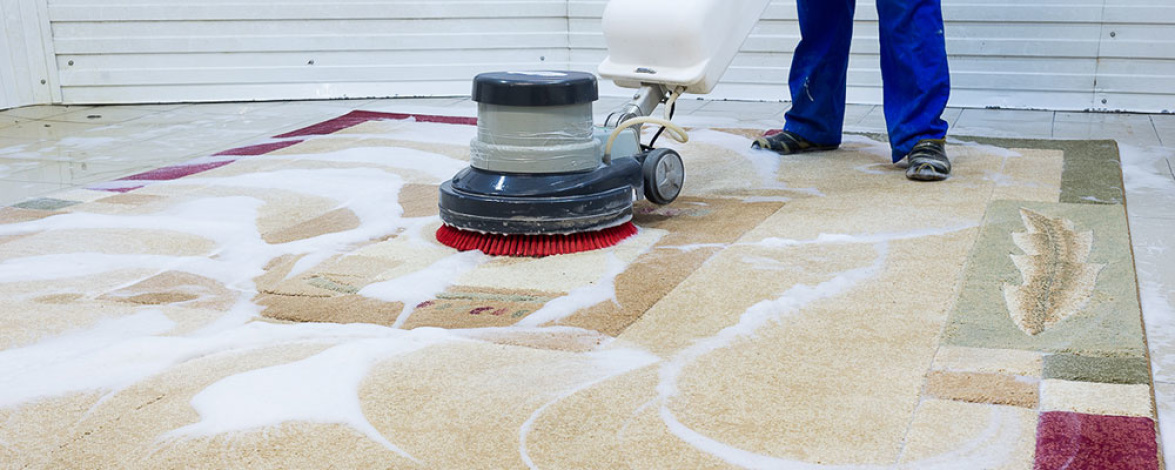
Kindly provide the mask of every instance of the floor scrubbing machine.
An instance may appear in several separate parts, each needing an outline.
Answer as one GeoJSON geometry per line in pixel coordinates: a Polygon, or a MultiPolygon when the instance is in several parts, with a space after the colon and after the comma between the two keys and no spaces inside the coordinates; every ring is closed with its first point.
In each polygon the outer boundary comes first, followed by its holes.
{"type": "Polygon", "coordinates": [[[657,204],[669,204],[679,196],[685,181],[685,167],[678,152],[652,147],[663,132],[682,143],[688,139],[685,130],[671,122],[677,99],[684,94],[708,94],[715,87],[770,0],[610,0],[605,10],[602,25],[610,56],[599,66],[599,74],[622,87],[637,89],[630,102],[611,113],[601,127],[594,125],[592,105],[598,98],[598,83],[594,74],[566,71],[485,72],[474,79],[472,98],[478,103],[478,131],[471,145],[471,165],[440,187],[440,214],[443,224],[436,234],[439,242],[461,250],[480,250],[492,255],[540,257],[609,247],[638,232],[631,222],[634,202],[641,198],[657,204]],[[649,145],[641,144],[641,127],[646,125],[662,127],[649,145]],[[664,104],[663,117],[654,117],[654,112],[664,104]]]}

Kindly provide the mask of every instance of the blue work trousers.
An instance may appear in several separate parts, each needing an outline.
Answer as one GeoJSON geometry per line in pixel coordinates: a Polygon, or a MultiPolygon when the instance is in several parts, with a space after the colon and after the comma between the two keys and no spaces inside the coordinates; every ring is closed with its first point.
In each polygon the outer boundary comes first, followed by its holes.
{"type": "MultiPolygon", "coordinates": [[[[901,160],[921,139],[944,139],[949,125],[940,118],[949,98],[950,84],[940,0],[876,0],[880,23],[880,59],[884,90],[884,112],[895,162],[901,160]]],[[[802,39],[795,51],[789,81],[793,105],[787,114],[784,128],[818,144],[835,145],[841,144],[845,110],[847,75],[856,0],[796,0],[802,39]]]]}

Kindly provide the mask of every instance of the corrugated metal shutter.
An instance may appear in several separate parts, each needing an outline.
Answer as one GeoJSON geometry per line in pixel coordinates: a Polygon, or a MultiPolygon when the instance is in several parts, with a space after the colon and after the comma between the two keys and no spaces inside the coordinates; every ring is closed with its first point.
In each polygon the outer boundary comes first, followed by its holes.
{"type": "MultiPolygon", "coordinates": [[[[953,81],[952,106],[1063,109],[1114,109],[1158,111],[1175,109],[1175,6],[1168,0],[1033,0],[1017,3],[978,3],[965,0],[943,0],[953,81]]],[[[724,98],[790,100],[786,84],[793,49],[800,39],[794,0],[774,1],[713,95],[724,98]]],[[[877,12],[872,1],[860,1],[858,7],[849,77],[849,100],[856,103],[881,104],[877,12]]],[[[605,57],[599,22],[606,1],[570,0],[572,59],[573,68],[589,69],[605,57]]]]}
{"type": "MultiPolygon", "coordinates": [[[[468,94],[468,80],[480,71],[515,68],[566,68],[593,70],[605,54],[598,21],[606,0],[347,0],[335,3],[318,0],[120,0],[115,4],[92,0],[47,0],[65,103],[91,103],[290,99],[468,94]]],[[[952,106],[1067,109],[1175,110],[1175,7],[1170,0],[1036,0],[996,3],[943,0],[954,83],[952,106]]],[[[782,100],[790,99],[785,84],[793,48],[799,39],[794,0],[774,1],[713,97],[782,100]]],[[[873,0],[860,2],[850,74],[850,102],[881,103],[876,13],[873,0]]]]}
{"type": "Polygon", "coordinates": [[[1175,3],[1171,0],[1106,0],[1102,29],[1094,108],[1155,111],[1175,113],[1175,3]]]}
{"type": "Polygon", "coordinates": [[[470,79],[480,71],[515,68],[566,68],[568,55],[566,0],[499,1],[427,0],[324,1],[320,0],[121,0],[116,4],[90,0],[49,0],[49,10],[65,102],[86,103],[252,100],[469,94],[470,79]]]}
{"type": "Polygon", "coordinates": [[[0,109],[3,109],[37,103],[48,103],[52,101],[56,82],[56,75],[48,66],[48,58],[52,54],[44,48],[51,40],[47,28],[41,28],[44,16],[43,3],[24,0],[0,0],[0,109]]]}

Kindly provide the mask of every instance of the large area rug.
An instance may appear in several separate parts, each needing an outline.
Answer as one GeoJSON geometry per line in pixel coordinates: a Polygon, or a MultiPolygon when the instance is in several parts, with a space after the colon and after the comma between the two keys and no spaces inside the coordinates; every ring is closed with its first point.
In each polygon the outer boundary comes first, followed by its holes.
{"type": "Polygon", "coordinates": [[[889,147],[867,136],[853,136],[836,152],[783,158],[747,148],[762,129],[693,129],[691,143],[680,146],[689,174],[685,195],[671,206],[637,205],[638,235],[612,249],[543,259],[496,258],[454,251],[435,242],[437,186],[467,164],[473,119],[356,112],[249,147],[0,210],[0,462],[4,468],[675,468],[1158,469],[1155,415],[1116,147],[1113,142],[951,141],[956,176],[942,184],[913,184],[888,163],[889,147]]]}

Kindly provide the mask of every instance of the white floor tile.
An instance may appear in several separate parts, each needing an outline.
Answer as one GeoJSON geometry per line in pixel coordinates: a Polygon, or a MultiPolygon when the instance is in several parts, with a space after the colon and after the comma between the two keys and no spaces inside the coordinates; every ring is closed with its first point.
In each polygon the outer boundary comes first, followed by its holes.
{"type": "Polygon", "coordinates": [[[445,114],[450,115],[476,115],[479,104],[471,100],[466,99],[462,99],[445,107],[445,114]]]}
{"type": "Polygon", "coordinates": [[[157,103],[155,104],[130,104],[118,105],[121,107],[129,107],[159,111],[169,111],[189,106],[189,103],[157,103]]]}
{"type": "Polygon", "coordinates": [[[961,112],[960,121],[965,122],[973,120],[987,122],[1045,122],[1052,123],[1054,118],[1052,111],[1020,110],[988,109],[966,109],[961,112]]]}
{"type": "Polygon", "coordinates": [[[266,108],[281,105],[285,103],[281,101],[267,101],[265,102],[250,102],[228,103],[203,103],[191,104],[178,109],[183,111],[213,114],[242,115],[266,108]]]}
{"type": "Polygon", "coordinates": [[[49,141],[25,142],[18,145],[12,145],[6,146],[0,143],[0,158],[11,160],[44,161],[71,161],[88,159],[90,155],[88,150],[62,145],[62,141],[57,140],[49,141]]]}
{"type": "Polygon", "coordinates": [[[29,198],[51,194],[66,188],[65,186],[57,184],[36,182],[24,182],[0,180],[0,205],[10,205],[24,200],[29,198]]]}
{"type": "Polygon", "coordinates": [[[1157,133],[1160,140],[1161,144],[1166,147],[1175,147],[1175,127],[1171,128],[1156,128],[1157,133]]]}
{"type": "Polygon", "coordinates": [[[881,106],[872,106],[867,114],[856,120],[852,125],[848,125],[849,115],[846,110],[846,130],[853,132],[886,133],[887,129],[886,120],[884,114],[884,108],[881,106]]]}
{"type": "Polygon", "coordinates": [[[687,114],[695,116],[714,116],[731,118],[742,121],[771,120],[782,122],[784,114],[790,107],[790,103],[776,102],[730,101],[713,101],[687,114]]]}
{"type": "Polygon", "coordinates": [[[124,123],[124,125],[143,127],[145,134],[155,134],[152,139],[186,141],[194,139],[212,142],[233,142],[246,138],[263,134],[268,137],[280,132],[275,131],[300,125],[324,121],[346,113],[346,111],[338,108],[319,108],[319,112],[307,113],[305,109],[285,115],[272,115],[255,113],[239,115],[197,114],[184,109],[146,117],[124,123]]]}
{"type": "Polygon", "coordinates": [[[23,173],[46,165],[47,162],[35,160],[25,160],[0,158],[0,180],[5,180],[10,179],[14,175],[23,173]]]}
{"type": "Polygon", "coordinates": [[[435,100],[399,99],[381,100],[362,106],[359,110],[376,112],[457,116],[477,116],[476,104],[463,99],[435,100]]]}
{"type": "Polygon", "coordinates": [[[313,119],[283,124],[276,127],[271,127],[262,129],[258,128],[250,135],[244,138],[231,142],[232,146],[217,149],[217,151],[224,150],[269,141],[275,136],[284,134],[311,126],[331,118],[327,118],[313,119]]]}
{"type": "MultiPolygon", "coordinates": [[[[61,186],[75,186],[89,183],[114,180],[124,176],[141,172],[148,169],[148,165],[129,163],[94,163],[86,162],[55,161],[51,162],[39,162],[35,167],[22,171],[15,172],[4,177],[7,181],[34,182],[55,184],[61,186]]],[[[8,163],[0,160],[0,165],[8,163]]]]}
{"type": "MultiPolygon", "coordinates": [[[[630,102],[628,97],[602,97],[593,104],[593,113],[596,124],[603,124],[608,116],[613,112],[617,111],[630,102]]],[[[688,116],[711,103],[711,101],[701,100],[691,96],[687,96],[676,102],[675,118],[679,118],[688,116]]],[[[661,117],[664,111],[664,107],[659,107],[655,113],[657,117],[661,117]]]]}
{"type": "Polygon", "coordinates": [[[153,127],[172,125],[198,125],[205,122],[214,123],[222,123],[231,122],[239,117],[238,115],[202,112],[197,108],[184,107],[177,109],[163,111],[159,113],[151,114],[148,119],[142,118],[134,119],[126,122],[125,124],[153,127]]]}
{"type": "Polygon", "coordinates": [[[941,118],[947,122],[948,124],[953,125],[958,122],[961,117],[964,110],[960,108],[947,108],[942,114],[941,118]]]}
{"type": "MultiPolygon", "coordinates": [[[[1155,191],[1140,192],[1136,191],[1128,191],[1126,196],[1127,202],[1127,209],[1130,217],[1160,218],[1170,221],[1175,221],[1175,194],[1167,194],[1155,191]]],[[[1172,226],[1171,233],[1175,233],[1175,226],[1172,226]]]]}
{"type": "Polygon", "coordinates": [[[950,131],[951,135],[964,136],[979,136],[1017,138],[1043,139],[1052,138],[1052,121],[1023,121],[1001,120],[981,120],[967,118],[967,109],[963,115],[950,131]]]}
{"type": "Polygon", "coordinates": [[[165,110],[150,107],[101,106],[68,112],[63,114],[45,118],[48,121],[99,124],[120,123],[163,112],[165,110]]]}
{"type": "Polygon", "coordinates": [[[37,141],[2,138],[0,139],[0,155],[3,155],[7,153],[12,153],[21,151],[37,141]]]}
{"type": "Polygon", "coordinates": [[[0,112],[0,115],[34,120],[43,119],[90,108],[88,106],[30,106],[26,107],[12,109],[0,112]]]}
{"type": "Polygon", "coordinates": [[[1127,209],[1131,218],[1140,217],[1148,217],[1175,220],[1175,178],[1172,178],[1169,158],[1175,156],[1175,149],[1167,149],[1155,147],[1141,147],[1124,144],[1120,146],[1127,201],[1127,209]]]}
{"type": "Polygon", "coordinates": [[[845,115],[846,123],[850,122],[854,117],[858,120],[867,116],[879,109],[881,107],[874,105],[858,105],[850,104],[846,106],[845,115]]]}
{"type": "Polygon", "coordinates": [[[854,111],[852,107],[851,108],[846,109],[846,113],[844,118],[843,125],[846,129],[855,126],[867,117],[873,108],[861,109],[854,111]]]}
{"type": "Polygon", "coordinates": [[[628,98],[618,97],[600,97],[597,101],[593,103],[593,110],[595,114],[606,113],[610,112],[628,103],[628,98]]]}
{"type": "Polygon", "coordinates": [[[58,140],[80,135],[103,126],[99,124],[89,124],[65,122],[35,121],[26,121],[0,130],[0,138],[5,138],[21,140],[58,140]]]}
{"type": "Polygon", "coordinates": [[[441,108],[460,103],[467,100],[463,98],[405,98],[401,99],[384,99],[372,101],[357,108],[365,110],[380,111],[387,109],[393,109],[399,107],[428,107],[441,108]]]}
{"type": "Polygon", "coordinates": [[[1159,435],[1166,463],[1165,468],[1175,468],[1175,384],[1165,383],[1156,383],[1156,400],[1158,404],[1159,426],[1159,435]]]}
{"type": "Polygon", "coordinates": [[[1151,119],[1155,126],[1160,129],[1175,129],[1175,114],[1157,114],[1151,115],[1151,119]]]}
{"type": "MultiPolygon", "coordinates": [[[[111,124],[104,126],[87,126],[84,131],[64,137],[31,142],[27,140],[20,145],[0,148],[0,157],[11,158],[63,161],[77,161],[106,160],[117,154],[119,149],[143,141],[154,141],[178,131],[165,126],[151,127],[126,124],[111,124]]],[[[81,125],[69,123],[55,123],[59,125],[81,125]]]]}
{"type": "Polygon", "coordinates": [[[0,115],[0,128],[10,127],[20,123],[26,121],[26,119],[20,118],[14,116],[0,115]]]}
{"type": "Polygon", "coordinates": [[[688,114],[701,109],[710,105],[712,101],[693,96],[686,96],[679,99],[676,103],[676,114],[688,114]]]}
{"type": "Polygon", "coordinates": [[[79,134],[76,138],[83,139],[98,139],[103,138],[114,139],[120,142],[130,143],[158,139],[187,128],[182,126],[178,127],[173,125],[160,124],[149,120],[138,119],[121,123],[111,123],[79,134]]]}
{"type": "Polygon", "coordinates": [[[333,99],[329,100],[310,100],[290,101],[284,102],[289,105],[310,105],[328,107],[334,107],[346,109],[355,109],[375,101],[374,99],[344,99],[338,100],[333,99]]]}
{"type": "Polygon", "coordinates": [[[1175,220],[1143,217],[1132,217],[1129,222],[1135,257],[1142,305],[1151,352],[1154,380],[1175,383],[1175,240],[1171,235],[1175,230],[1175,220]]]}
{"type": "Polygon", "coordinates": [[[182,142],[171,141],[166,139],[153,140],[134,143],[111,152],[92,156],[83,161],[95,163],[119,165],[160,167],[182,162],[213,154],[220,151],[236,147],[233,143],[188,141],[182,142]]]}
{"type": "Polygon", "coordinates": [[[1137,125],[1150,124],[1150,115],[1146,114],[1114,113],[1072,112],[1056,112],[1055,122],[1060,123],[1106,123],[1110,124],[1123,123],[1127,123],[1137,125]]]}
{"type": "Polygon", "coordinates": [[[888,132],[884,120],[880,120],[871,118],[867,118],[853,125],[846,125],[844,129],[845,132],[857,133],[880,134],[887,134],[888,132]]]}
{"type": "Polygon", "coordinates": [[[1055,122],[1053,137],[1060,139],[1110,139],[1137,146],[1160,146],[1159,136],[1150,122],[1133,123],[1129,122],[1108,122],[1103,123],[1095,122],[1055,122]]]}
{"type": "Polygon", "coordinates": [[[283,103],[278,105],[259,109],[247,114],[233,117],[259,118],[274,117],[302,120],[314,118],[325,120],[344,115],[352,111],[353,109],[340,106],[330,106],[313,103],[283,103]]]}
{"type": "MultiPolygon", "coordinates": [[[[867,129],[873,132],[886,132],[887,128],[883,106],[863,105],[849,105],[846,109],[846,114],[845,123],[846,127],[853,127],[867,129]]],[[[960,108],[946,108],[941,116],[948,124],[952,125],[957,122],[964,110],[960,108]]]]}
{"type": "Polygon", "coordinates": [[[782,119],[748,120],[741,120],[730,115],[684,114],[686,115],[679,115],[672,120],[683,127],[692,128],[706,127],[715,128],[744,128],[765,130],[781,128],[783,123],[782,119]]]}

